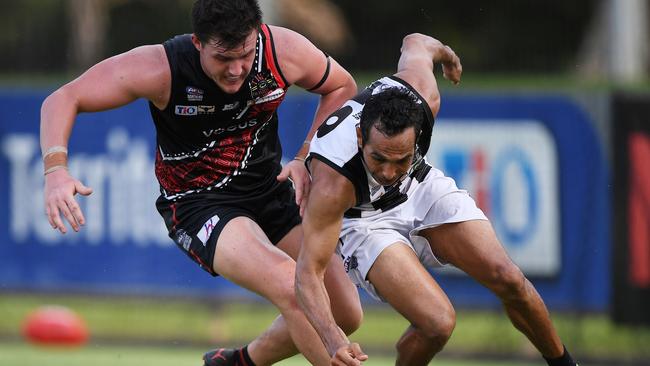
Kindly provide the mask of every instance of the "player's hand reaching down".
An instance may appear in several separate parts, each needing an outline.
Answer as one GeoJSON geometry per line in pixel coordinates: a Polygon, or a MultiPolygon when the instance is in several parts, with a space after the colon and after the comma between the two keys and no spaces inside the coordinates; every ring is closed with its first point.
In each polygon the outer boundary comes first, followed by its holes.
{"type": "Polygon", "coordinates": [[[67,220],[74,231],[79,231],[80,227],[86,223],[81,209],[73,196],[78,193],[85,196],[92,194],[93,190],[71,176],[66,169],[61,169],[45,175],[45,185],[44,192],[46,213],[49,222],[53,229],[58,229],[61,233],[65,234],[67,230],[60,214],[67,220]]]}
{"type": "Polygon", "coordinates": [[[296,158],[285,165],[277,177],[278,181],[285,181],[289,179],[293,182],[295,193],[296,204],[300,206],[300,216],[303,216],[304,210],[306,206],[307,199],[311,182],[309,174],[305,166],[304,159],[300,159],[296,158]]]}
{"type": "Polygon", "coordinates": [[[367,360],[368,356],[362,351],[360,345],[357,343],[349,343],[344,346],[340,347],[332,357],[331,362],[331,366],[357,366],[362,365],[362,362],[367,360]]]}

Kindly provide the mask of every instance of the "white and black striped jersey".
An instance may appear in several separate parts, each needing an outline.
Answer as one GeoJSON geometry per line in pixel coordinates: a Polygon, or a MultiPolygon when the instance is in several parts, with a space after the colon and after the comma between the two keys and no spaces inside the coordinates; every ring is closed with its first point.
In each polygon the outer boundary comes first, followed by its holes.
{"type": "Polygon", "coordinates": [[[429,146],[434,120],[432,113],[425,99],[412,87],[406,82],[395,76],[381,78],[373,83],[352,99],[347,101],[339,110],[330,115],[320,127],[311,142],[307,163],[308,168],[312,158],[317,159],[327,164],[352,182],[355,188],[357,205],[345,212],[345,217],[354,218],[371,216],[386,211],[399,205],[407,200],[409,191],[419,184],[432,168],[424,159],[429,146]],[[376,182],[365,166],[357,140],[356,127],[360,120],[362,110],[366,101],[370,96],[390,87],[398,87],[407,89],[415,95],[425,112],[426,119],[422,124],[422,131],[417,142],[416,157],[408,173],[400,180],[390,186],[382,186],[376,182]]]}

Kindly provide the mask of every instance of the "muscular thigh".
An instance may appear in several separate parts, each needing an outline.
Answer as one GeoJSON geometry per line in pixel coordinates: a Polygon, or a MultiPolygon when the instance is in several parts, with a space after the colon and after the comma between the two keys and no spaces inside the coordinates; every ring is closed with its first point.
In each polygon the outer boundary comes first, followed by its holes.
{"type": "Polygon", "coordinates": [[[272,295],[283,292],[293,291],[293,280],[295,272],[295,262],[290,256],[272,244],[258,224],[248,217],[240,216],[229,221],[223,229],[217,239],[214,257],[214,268],[217,273],[237,284],[268,298],[272,295]]]}
{"type": "Polygon", "coordinates": [[[425,237],[429,242],[433,252],[438,258],[455,266],[480,281],[501,267],[513,265],[505,250],[497,238],[489,222],[485,220],[473,220],[464,222],[447,224],[421,231],[420,235],[425,237]]]}
{"type": "Polygon", "coordinates": [[[417,324],[424,319],[430,319],[438,314],[447,314],[452,311],[452,306],[448,298],[441,288],[420,262],[412,248],[400,242],[391,245],[384,249],[374,262],[367,275],[368,279],[373,285],[381,297],[413,324],[417,324]]]}

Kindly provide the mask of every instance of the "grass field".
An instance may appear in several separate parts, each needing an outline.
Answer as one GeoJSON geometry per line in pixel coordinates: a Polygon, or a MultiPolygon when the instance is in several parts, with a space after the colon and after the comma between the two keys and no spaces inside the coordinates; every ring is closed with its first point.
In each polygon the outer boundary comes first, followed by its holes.
{"type": "MultiPolygon", "coordinates": [[[[0,365],[5,366],[98,366],[202,366],[201,358],[203,349],[183,348],[122,347],[92,345],[77,349],[63,349],[36,347],[18,343],[11,344],[0,344],[0,365]]],[[[493,361],[489,362],[446,360],[436,360],[435,365],[444,366],[532,366],[541,364],[493,361]]],[[[394,365],[394,359],[386,357],[373,357],[363,365],[385,366],[394,365]]],[[[304,358],[298,356],[275,365],[281,366],[296,366],[308,364],[304,358]]]]}
{"type": "MultiPolygon", "coordinates": [[[[208,300],[182,300],[175,298],[131,298],[104,296],[72,296],[0,293],[0,366],[27,365],[92,365],[157,366],[172,365],[200,365],[200,356],[207,350],[216,346],[232,346],[246,344],[270,324],[277,314],[275,308],[259,303],[220,303],[208,300]],[[73,309],[85,319],[91,334],[90,344],[75,351],[32,347],[22,342],[21,328],[26,316],[34,309],[45,304],[59,304],[73,309]]],[[[455,366],[522,365],[544,365],[543,361],[525,338],[514,329],[501,311],[479,311],[459,310],[457,314],[457,326],[450,341],[434,364],[455,366]],[[531,363],[490,362],[486,363],[454,361],[461,357],[483,360],[526,360],[531,363]]],[[[556,313],[553,317],[561,337],[579,359],[587,359],[606,364],[606,360],[633,361],[640,365],[650,365],[650,329],[627,327],[614,324],[603,314],[568,314],[556,313]]],[[[366,306],[363,326],[350,338],[360,343],[372,358],[368,365],[391,365],[394,344],[408,323],[388,307],[366,306]]],[[[286,366],[307,364],[303,360],[298,359],[279,364],[286,366]]]]}

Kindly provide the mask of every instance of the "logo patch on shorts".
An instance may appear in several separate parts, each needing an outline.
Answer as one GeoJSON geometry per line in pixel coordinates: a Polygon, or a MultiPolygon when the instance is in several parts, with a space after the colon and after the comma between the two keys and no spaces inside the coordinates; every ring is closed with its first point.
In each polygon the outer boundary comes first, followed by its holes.
{"type": "Polygon", "coordinates": [[[174,241],[186,251],[189,251],[192,240],[192,238],[185,230],[181,229],[177,231],[175,236],[174,241]]]}
{"type": "Polygon", "coordinates": [[[347,257],[346,257],[343,263],[344,263],[344,268],[347,274],[350,270],[353,270],[357,268],[358,266],[358,262],[356,256],[349,256],[347,257]]]}
{"type": "Polygon", "coordinates": [[[219,219],[218,215],[215,215],[205,222],[200,230],[197,234],[197,238],[202,242],[204,246],[206,246],[208,239],[209,241],[210,236],[217,224],[220,218],[219,219]]]}

